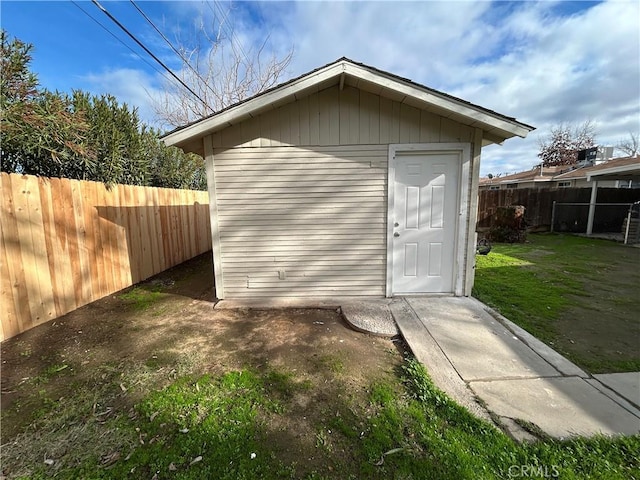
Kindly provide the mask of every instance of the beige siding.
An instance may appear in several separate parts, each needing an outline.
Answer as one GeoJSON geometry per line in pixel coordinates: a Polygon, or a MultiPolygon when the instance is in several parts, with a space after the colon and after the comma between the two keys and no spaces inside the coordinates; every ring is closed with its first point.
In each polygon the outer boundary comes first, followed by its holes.
{"type": "MultiPolygon", "coordinates": [[[[245,148],[214,150],[215,166],[215,187],[218,204],[218,220],[225,298],[253,298],[277,296],[314,296],[355,295],[384,296],[385,290],[386,241],[386,185],[388,149],[386,145],[367,145],[355,147],[317,147],[310,149],[293,147],[245,148]]],[[[357,126],[349,131],[359,131],[357,126]]]]}
{"type": "Polygon", "coordinates": [[[340,90],[338,86],[334,86],[223,130],[213,135],[213,148],[228,147],[252,147],[358,145],[400,143],[463,142],[473,142],[474,129],[449,119],[417,108],[348,86],[340,90]]]}
{"type": "Polygon", "coordinates": [[[214,253],[218,248],[221,268],[215,278],[224,279],[218,295],[228,299],[284,297],[363,296],[384,296],[386,292],[386,240],[388,156],[389,144],[406,143],[472,143],[475,130],[451,120],[397,101],[351,87],[333,86],[213,134],[210,138],[213,151],[207,155],[207,162],[212,162],[217,212],[214,239],[214,253]]]}

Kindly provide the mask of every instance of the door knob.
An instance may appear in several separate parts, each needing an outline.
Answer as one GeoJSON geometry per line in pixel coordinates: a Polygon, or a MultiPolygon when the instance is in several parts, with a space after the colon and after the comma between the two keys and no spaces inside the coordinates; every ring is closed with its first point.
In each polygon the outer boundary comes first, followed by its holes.
{"type": "Polygon", "coordinates": [[[398,221],[397,223],[396,221],[394,224],[395,227],[398,227],[399,225],[398,221]]]}
{"type": "Polygon", "coordinates": [[[401,235],[397,232],[395,232],[394,235],[394,237],[398,237],[401,235]]]}

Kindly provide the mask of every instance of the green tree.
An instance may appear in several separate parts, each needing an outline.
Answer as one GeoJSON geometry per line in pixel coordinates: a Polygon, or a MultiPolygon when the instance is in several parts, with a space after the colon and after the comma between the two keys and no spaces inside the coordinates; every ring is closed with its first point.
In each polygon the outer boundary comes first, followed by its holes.
{"type": "Polygon", "coordinates": [[[175,147],[166,147],[161,142],[155,141],[149,146],[153,150],[151,163],[152,169],[152,185],[160,187],[200,190],[206,190],[207,186],[206,174],[203,160],[200,156],[193,154],[186,154],[181,150],[175,147]]]}
{"type": "Polygon", "coordinates": [[[17,39],[10,40],[2,30],[2,79],[0,97],[2,142],[0,146],[2,171],[48,176],[100,181],[109,184],[119,183],[177,188],[206,189],[206,179],[203,160],[199,156],[185,153],[174,147],[166,147],[159,138],[159,133],[141,123],[137,110],[119,102],[113,95],[93,96],[77,89],[70,95],[39,88],[37,77],[29,68],[32,46],[17,39]]]}
{"type": "MultiPolygon", "coordinates": [[[[71,100],[74,110],[81,113],[87,120],[89,127],[86,133],[86,140],[95,153],[97,162],[92,174],[92,179],[110,184],[117,183],[140,185],[148,185],[150,180],[149,169],[150,160],[148,149],[145,145],[145,138],[150,135],[150,131],[141,123],[136,109],[130,109],[127,104],[120,105],[115,97],[111,95],[93,96],[83,91],[74,91],[71,100]]],[[[76,158],[78,163],[82,162],[82,158],[76,158]]]]}
{"type": "Polygon", "coordinates": [[[75,111],[81,112],[89,126],[86,136],[88,143],[95,152],[97,165],[94,171],[93,179],[108,183],[116,183],[157,186],[169,188],[206,189],[206,177],[202,158],[192,154],[186,154],[178,148],[165,146],[159,138],[159,132],[144,125],[140,120],[136,108],[130,109],[127,104],[120,104],[113,95],[92,96],[82,91],[74,91],[72,103],[75,111]]]}
{"type": "Polygon", "coordinates": [[[542,161],[543,166],[570,165],[576,163],[579,151],[595,146],[596,133],[594,124],[589,120],[576,127],[569,124],[560,124],[551,128],[550,134],[544,139],[540,141],[540,149],[538,156],[542,161]]]}
{"type": "Polygon", "coordinates": [[[0,146],[0,158],[2,170],[51,176],[58,176],[65,170],[66,164],[71,158],[78,156],[83,158],[86,165],[90,168],[94,160],[94,152],[86,145],[85,136],[88,126],[82,115],[73,111],[68,98],[58,94],[38,89],[37,76],[29,70],[32,46],[15,38],[10,39],[5,31],[0,31],[1,66],[0,85],[0,132],[2,139],[0,146]]]}

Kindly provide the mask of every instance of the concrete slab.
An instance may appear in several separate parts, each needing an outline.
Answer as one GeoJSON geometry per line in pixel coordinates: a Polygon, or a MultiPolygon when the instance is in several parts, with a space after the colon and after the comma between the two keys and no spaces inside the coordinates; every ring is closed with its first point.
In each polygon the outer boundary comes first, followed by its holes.
{"type": "Polygon", "coordinates": [[[333,309],[338,309],[343,301],[355,300],[355,297],[342,299],[340,298],[306,298],[282,297],[280,298],[275,298],[231,300],[220,300],[215,304],[214,309],[239,309],[246,308],[253,309],[296,308],[310,308],[333,309]]]}
{"type": "Polygon", "coordinates": [[[407,342],[417,360],[421,362],[426,368],[435,385],[476,416],[490,422],[492,421],[488,412],[478,401],[473,392],[457,373],[446,356],[411,308],[402,298],[394,301],[389,306],[400,331],[407,342]]]}
{"type": "Polygon", "coordinates": [[[628,373],[600,374],[592,375],[595,379],[607,387],[611,389],[631,403],[637,408],[640,408],[640,372],[632,372],[628,373]]]}
{"type": "Polygon", "coordinates": [[[342,313],[347,323],[352,326],[355,330],[382,336],[392,337],[399,334],[398,329],[390,311],[389,306],[391,299],[371,300],[346,301],[341,304],[342,313]]]}
{"type": "Polygon", "coordinates": [[[590,378],[588,374],[573,363],[544,343],[532,335],[497,312],[476,299],[470,297],[469,300],[488,313],[502,324],[525,344],[565,376],[579,376],[583,378],[590,378]]]}
{"type": "Polygon", "coordinates": [[[500,416],[523,419],[535,424],[551,436],[562,438],[579,435],[589,436],[599,433],[610,435],[625,434],[636,434],[640,432],[640,419],[616,403],[579,377],[563,377],[561,378],[545,378],[470,382],[470,387],[486,402],[489,409],[500,416]]]}
{"type": "Polygon", "coordinates": [[[640,418],[640,408],[630,402],[625,398],[613,390],[594,378],[588,378],[590,379],[585,379],[585,381],[618,404],[637,417],[640,418]]]}
{"type": "Polygon", "coordinates": [[[407,301],[460,375],[466,381],[499,379],[547,377],[561,376],[562,374],[482,308],[480,303],[463,297],[406,297],[407,301]]]}
{"type": "Polygon", "coordinates": [[[540,440],[539,436],[534,435],[528,431],[523,428],[518,422],[511,418],[502,416],[498,416],[499,421],[502,427],[512,438],[518,442],[522,443],[527,442],[534,442],[540,440]]]}
{"type": "Polygon", "coordinates": [[[391,337],[400,334],[389,310],[389,303],[393,300],[385,298],[371,298],[364,300],[360,297],[311,298],[287,297],[274,298],[233,300],[221,300],[215,304],[214,309],[255,309],[259,310],[270,309],[295,308],[340,309],[347,323],[351,325],[355,330],[378,335],[391,337]]]}

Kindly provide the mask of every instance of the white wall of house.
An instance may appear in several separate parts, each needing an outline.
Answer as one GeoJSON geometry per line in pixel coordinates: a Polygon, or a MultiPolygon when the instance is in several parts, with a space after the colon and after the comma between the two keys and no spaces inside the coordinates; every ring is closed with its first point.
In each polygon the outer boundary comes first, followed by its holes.
{"type": "Polygon", "coordinates": [[[473,233],[476,219],[474,180],[478,175],[482,136],[480,131],[435,114],[348,86],[341,89],[336,85],[204,137],[211,200],[217,200],[212,208],[213,237],[218,298],[229,298],[355,296],[385,296],[386,282],[388,158],[390,145],[401,143],[469,143],[471,153],[464,170],[469,198],[462,201],[468,221],[464,224],[462,261],[453,265],[463,294],[469,294],[472,282],[465,276],[473,259],[473,233]]]}

